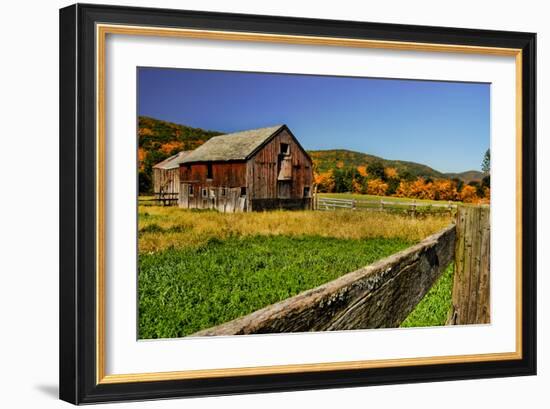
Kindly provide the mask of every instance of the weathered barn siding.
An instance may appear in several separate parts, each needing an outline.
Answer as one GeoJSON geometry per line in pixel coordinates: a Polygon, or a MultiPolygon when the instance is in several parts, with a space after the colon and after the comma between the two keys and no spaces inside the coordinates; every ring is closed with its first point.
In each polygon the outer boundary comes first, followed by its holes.
{"type": "Polygon", "coordinates": [[[181,183],[192,183],[204,186],[235,187],[246,187],[246,163],[244,162],[216,163],[212,163],[212,178],[208,180],[207,175],[208,164],[204,163],[182,164],[180,167],[180,177],[181,183]]]}
{"type": "Polygon", "coordinates": [[[164,194],[177,194],[180,190],[180,177],[179,163],[192,151],[181,151],[158,163],[153,168],[153,185],[154,193],[160,197],[164,194]]]}
{"type": "Polygon", "coordinates": [[[242,195],[242,188],[246,188],[246,162],[232,162],[230,163],[212,163],[212,177],[208,179],[208,164],[202,163],[185,164],[180,166],[180,176],[181,192],[179,198],[179,206],[186,208],[209,209],[216,209],[223,212],[227,212],[242,211],[246,209],[246,197],[242,195]]]}
{"type": "Polygon", "coordinates": [[[154,193],[179,193],[180,185],[179,172],[179,168],[169,169],[153,168],[153,181],[154,193]]]}
{"type": "Polygon", "coordinates": [[[178,201],[180,207],[195,209],[214,209],[219,211],[229,213],[246,211],[246,196],[241,195],[241,188],[226,188],[213,186],[193,188],[192,193],[189,186],[198,186],[182,182],[178,201]]]}
{"type": "Polygon", "coordinates": [[[283,207],[298,208],[303,204],[307,209],[310,205],[310,200],[303,201],[295,199],[309,199],[311,195],[311,189],[313,181],[312,161],[286,129],[283,129],[267,143],[254,155],[247,161],[247,187],[250,206],[249,210],[266,210],[272,208],[283,207]],[[281,155],[281,143],[289,146],[289,155],[281,155]],[[281,201],[289,202],[281,206],[281,201]],[[309,192],[305,192],[304,188],[308,188],[309,192]]]}

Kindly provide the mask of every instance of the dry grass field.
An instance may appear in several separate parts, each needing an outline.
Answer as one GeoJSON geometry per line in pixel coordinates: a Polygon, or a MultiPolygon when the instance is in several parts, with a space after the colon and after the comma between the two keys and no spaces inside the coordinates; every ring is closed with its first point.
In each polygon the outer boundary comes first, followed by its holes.
{"type": "Polygon", "coordinates": [[[169,249],[195,248],[204,244],[213,238],[221,240],[236,236],[240,237],[254,235],[311,236],[329,237],[343,239],[394,238],[410,241],[418,241],[440,230],[451,223],[451,217],[447,215],[430,215],[415,218],[398,214],[392,214],[373,212],[353,212],[345,210],[330,212],[304,211],[283,211],[240,213],[219,213],[215,211],[200,211],[186,210],[175,207],[139,206],[139,253],[149,253],[169,249]]]}

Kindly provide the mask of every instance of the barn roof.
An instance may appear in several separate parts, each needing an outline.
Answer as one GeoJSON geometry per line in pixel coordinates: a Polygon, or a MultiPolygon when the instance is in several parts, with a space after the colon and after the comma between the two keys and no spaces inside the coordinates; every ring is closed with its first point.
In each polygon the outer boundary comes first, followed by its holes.
{"type": "Polygon", "coordinates": [[[186,156],[180,163],[185,163],[209,161],[222,161],[245,160],[276,133],[286,125],[277,125],[269,127],[244,131],[213,137],[186,156]]]}
{"type": "Polygon", "coordinates": [[[160,162],[153,166],[153,168],[162,169],[166,169],[164,170],[178,168],[183,159],[189,155],[189,154],[194,151],[189,150],[187,151],[182,151],[160,162]]]}

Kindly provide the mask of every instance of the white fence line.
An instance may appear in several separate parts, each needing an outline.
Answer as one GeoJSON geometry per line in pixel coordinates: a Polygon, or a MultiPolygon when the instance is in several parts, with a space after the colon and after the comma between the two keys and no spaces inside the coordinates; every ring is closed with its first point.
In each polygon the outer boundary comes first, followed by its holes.
{"type": "Polygon", "coordinates": [[[378,209],[382,210],[390,208],[397,209],[402,208],[404,211],[406,207],[415,211],[418,207],[435,208],[456,209],[457,205],[450,202],[446,204],[438,203],[412,202],[389,201],[379,200],[363,200],[347,199],[324,197],[316,197],[317,210],[326,210],[347,209],[354,210],[360,208],[378,209]]]}

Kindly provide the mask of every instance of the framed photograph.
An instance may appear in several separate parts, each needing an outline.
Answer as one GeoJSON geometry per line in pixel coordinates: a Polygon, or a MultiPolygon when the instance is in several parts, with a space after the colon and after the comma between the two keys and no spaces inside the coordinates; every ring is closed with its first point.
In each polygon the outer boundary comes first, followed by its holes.
{"type": "Polygon", "coordinates": [[[536,324],[535,34],[527,33],[92,5],[74,5],[60,10],[60,399],[76,404],[112,401],[328,388],[536,374],[536,324]]]}

